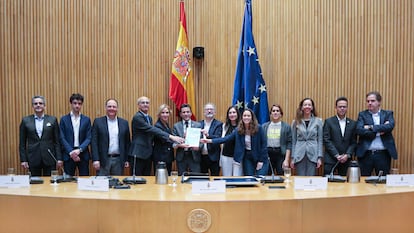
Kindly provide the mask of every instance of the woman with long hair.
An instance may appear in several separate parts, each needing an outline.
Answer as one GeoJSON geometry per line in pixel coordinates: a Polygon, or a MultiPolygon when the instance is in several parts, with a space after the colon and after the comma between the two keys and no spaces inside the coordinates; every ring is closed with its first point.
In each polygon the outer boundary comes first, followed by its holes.
{"type": "MultiPolygon", "coordinates": [[[[220,165],[222,169],[222,176],[240,176],[242,172],[241,169],[237,169],[237,165],[233,170],[234,158],[235,142],[233,139],[222,144],[222,148],[220,158],[220,165]]],[[[236,106],[230,106],[227,111],[226,116],[226,120],[224,124],[223,123],[222,137],[228,136],[236,129],[240,119],[240,116],[236,106]]]]}
{"type": "Polygon", "coordinates": [[[317,117],[316,108],[314,102],[311,98],[304,98],[300,103],[297,109],[296,117],[292,124],[292,156],[291,167],[296,169],[296,175],[303,176],[314,176],[316,173],[316,169],[320,167],[322,163],[323,151],[323,124],[322,119],[317,117]]]}
{"type": "Polygon", "coordinates": [[[238,125],[237,129],[233,131],[233,133],[225,137],[210,139],[201,139],[201,143],[224,143],[234,139],[235,142],[234,159],[234,163],[237,167],[243,165],[243,171],[244,175],[267,175],[268,167],[263,165],[267,163],[267,143],[266,136],[262,127],[258,123],[257,119],[253,111],[249,109],[245,109],[242,113],[242,118],[238,125]]]}

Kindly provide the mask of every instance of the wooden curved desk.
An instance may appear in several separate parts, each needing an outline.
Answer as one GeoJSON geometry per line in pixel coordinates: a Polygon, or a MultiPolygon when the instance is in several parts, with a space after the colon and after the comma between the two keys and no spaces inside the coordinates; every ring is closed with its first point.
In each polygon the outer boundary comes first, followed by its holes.
{"type": "Polygon", "coordinates": [[[187,216],[191,210],[200,208],[210,212],[212,225],[207,232],[346,232],[412,232],[412,215],[414,207],[414,187],[387,188],[384,184],[373,185],[362,182],[357,184],[339,183],[329,183],[327,191],[302,191],[294,190],[291,183],[286,189],[268,189],[268,185],[253,187],[227,189],[225,194],[211,194],[195,195],[191,193],[191,184],[178,184],[177,189],[167,185],[156,185],[153,177],[146,177],[148,184],[132,186],[130,190],[111,190],[107,192],[79,191],[76,183],[62,183],[56,187],[49,185],[49,179],[45,177],[45,184],[33,185],[29,188],[0,188],[0,215],[2,232],[172,232],[192,232],[187,225],[187,216]]]}

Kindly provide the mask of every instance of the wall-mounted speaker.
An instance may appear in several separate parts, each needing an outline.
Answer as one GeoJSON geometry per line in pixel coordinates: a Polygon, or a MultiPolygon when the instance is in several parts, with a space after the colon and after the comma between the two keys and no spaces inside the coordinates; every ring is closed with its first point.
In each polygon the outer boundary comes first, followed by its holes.
{"type": "Polygon", "coordinates": [[[193,57],[197,59],[201,59],[204,58],[204,47],[194,47],[193,50],[193,57]]]}

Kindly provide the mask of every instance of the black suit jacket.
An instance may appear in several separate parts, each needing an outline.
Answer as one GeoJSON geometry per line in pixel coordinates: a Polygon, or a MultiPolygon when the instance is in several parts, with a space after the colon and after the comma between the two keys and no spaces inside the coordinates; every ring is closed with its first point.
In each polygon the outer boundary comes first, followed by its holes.
{"type": "MultiPolygon", "coordinates": [[[[60,120],[60,141],[62,145],[62,149],[63,157],[64,161],[68,161],[70,158],[69,154],[74,148],[74,134],[72,122],[70,114],[68,114],[63,116],[60,120]]],[[[91,141],[91,121],[89,117],[82,114],[80,115],[79,138],[79,148],[83,151],[81,154],[80,159],[86,161],[90,159],[90,155],[88,147],[91,141]]]]}
{"type": "Polygon", "coordinates": [[[152,119],[149,115],[150,124],[143,113],[139,111],[134,116],[132,120],[132,141],[130,150],[128,155],[135,156],[141,159],[148,159],[152,157],[153,149],[153,142],[154,136],[160,137],[165,140],[168,140],[170,134],[167,133],[158,128],[154,127],[152,124],[152,119]]]}
{"type": "MultiPolygon", "coordinates": [[[[92,157],[93,161],[100,161],[101,166],[105,166],[108,159],[109,139],[109,134],[107,120],[107,116],[103,116],[95,119],[92,128],[92,132],[91,147],[92,157]]],[[[127,154],[130,144],[130,134],[128,122],[124,119],[117,117],[118,122],[119,134],[119,143],[120,155],[123,162],[127,162],[127,154]]]]}
{"type": "Polygon", "coordinates": [[[337,162],[336,155],[346,154],[353,155],[357,144],[356,135],[356,121],[346,117],[346,123],[344,135],[343,137],[342,135],[339,123],[337,116],[333,116],[325,120],[323,128],[323,139],[325,147],[325,151],[324,162],[330,164],[334,164],[337,162]]]}
{"type": "MultiPolygon", "coordinates": [[[[208,139],[220,138],[222,135],[222,125],[223,123],[215,119],[212,120],[208,133],[208,139]]],[[[208,153],[208,155],[211,161],[217,161],[220,159],[220,155],[221,149],[220,144],[212,144],[210,143],[205,145],[207,145],[208,153]]],[[[199,123],[201,123],[201,128],[204,129],[205,125],[205,121],[203,120],[199,123]]],[[[200,153],[202,153],[202,149],[200,146],[200,153]]]]}
{"type": "MultiPolygon", "coordinates": [[[[162,137],[155,137],[154,139],[153,156],[153,160],[156,161],[163,161],[169,163],[170,163],[174,160],[174,156],[173,143],[170,139],[166,140],[162,137]]],[[[156,127],[169,134],[172,134],[172,131],[170,127],[165,125],[159,120],[158,119],[154,127],[156,127]]]]}
{"type": "Polygon", "coordinates": [[[34,115],[30,115],[23,118],[20,125],[19,146],[20,162],[28,162],[30,166],[37,167],[35,166],[40,166],[42,162],[47,166],[51,166],[55,165],[55,160],[51,156],[48,151],[49,148],[57,160],[62,160],[62,157],[60,149],[59,134],[59,127],[58,122],[56,117],[48,115],[44,115],[43,131],[40,139],[36,131],[34,115]]]}
{"type": "Polygon", "coordinates": [[[398,157],[394,139],[392,133],[395,123],[392,111],[386,110],[380,110],[380,125],[374,125],[372,115],[368,110],[366,110],[359,113],[358,117],[357,128],[357,133],[359,137],[358,145],[356,151],[357,157],[364,157],[365,153],[369,148],[372,142],[375,138],[378,132],[382,133],[384,134],[380,136],[384,146],[390,155],[393,159],[397,159],[398,157]],[[364,125],[373,125],[373,129],[372,130],[364,128],[364,125]],[[385,122],[389,122],[386,125],[385,122]]]}

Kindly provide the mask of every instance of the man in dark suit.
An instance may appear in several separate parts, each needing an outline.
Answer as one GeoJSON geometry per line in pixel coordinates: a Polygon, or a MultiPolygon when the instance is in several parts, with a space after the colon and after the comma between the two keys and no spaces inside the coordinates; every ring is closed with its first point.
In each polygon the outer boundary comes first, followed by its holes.
{"type": "Polygon", "coordinates": [[[347,169],[350,163],[351,157],[354,153],[356,146],[356,121],[346,117],[348,106],[348,101],[346,97],[340,97],[336,100],[335,107],[336,111],[336,115],[325,120],[323,130],[323,135],[325,148],[324,163],[324,174],[330,174],[336,163],[338,164],[335,170],[337,170],[339,175],[344,176],[347,174],[347,169]]]}
{"type": "Polygon", "coordinates": [[[80,113],[84,101],[84,97],[78,93],[76,94],[72,94],[69,101],[71,108],[71,112],[68,114],[61,117],[60,122],[60,141],[62,145],[62,152],[63,156],[65,173],[74,177],[76,168],[78,168],[78,172],[79,176],[89,176],[89,165],[90,155],[88,147],[91,141],[91,119],[87,116],[80,113]]]}
{"type": "MultiPolygon", "coordinates": [[[[183,175],[181,174],[188,171],[193,172],[200,172],[200,163],[201,159],[199,149],[199,147],[190,147],[187,145],[174,143],[173,147],[177,149],[176,152],[176,159],[178,170],[179,175],[183,175]]],[[[189,128],[201,128],[201,123],[191,120],[192,113],[190,104],[182,104],[180,107],[180,116],[182,120],[174,124],[173,131],[174,135],[177,135],[181,137],[185,138],[186,134],[186,130],[189,128]]]]}
{"type": "Polygon", "coordinates": [[[92,128],[91,150],[92,152],[93,167],[98,171],[98,175],[102,176],[115,175],[123,175],[123,168],[129,167],[129,164],[127,160],[127,155],[130,144],[130,133],[128,121],[117,116],[118,106],[118,101],[112,98],[107,100],[105,104],[106,112],[106,116],[95,119],[92,128]]]}
{"type": "Polygon", "coordinates": [[[370,176],[375,168],[375,174],[382,170],[384,174],[389,174],[391,163],[391,158],[396,159],[398,158],[395,142],[391,131],[394,129],[395,123],[392,111],[380,109],[382,98],[379,92],[369,92],[366,96],[367,110],[359,112],[357,126],[357,134],[359,135],[359,139],[356,151],[361,171],[361,176],[370,176]]]}
{"type": "MultiPolygon", "coordinates": [[[[200,163],[202,173],[210,173],[211,176],[219,176],[220,170],[219,162],[220,156],[220,150],[221,152],[220,144],[202,144],[201,151],[201,165],[200,163]]],[[[216,113],[216,109],[215,105],[211,103],[207,103],[204,107],[204,115],[205,119],[201,121],[201,127],[203,130],[205,138],[211,139],[216,138],[220,138],[222,134],[222,123],[214,118],[216,113]]]]}
{"type": "MultiPolygon", "coordinates": [[[[137,103],[139,111],[135,114],[132,120],[132,141],[130,150],[129,154],[131,157],[131,162],[136,156],[135,169],[135,175],[142,176],[149,176],[151,172],[152,164],[153,141],[155,136],[162,138],[164,141],[169,139],[175,142],[181,143],[184,142],[184,139],[173,135],[166,132],[158,128],[153,126],[152,117],[148,115],[150,101],[148,97],[143,96],[138,98],[137,103]]],[[[131,168],[131,172],[133,172],[134,168],[131,168]]]]}
{"type": "Polygon", "coordinates": [[[63,162],[62,161],[61,151],[59,139],[59,126],[56,117],[45,114],[46,102],[45,98],[42,96],[34,96],[32,99],[32,106],[34,111],[34,115],[30,115],[23,118],[20,125],[19,150],[21,165],[24,169],[29,169],[32,176],[50,176],[52,170],[62,166],[63,162]],[[57,161],[57,165],[55,160],[55,158],[57,161]]]}

